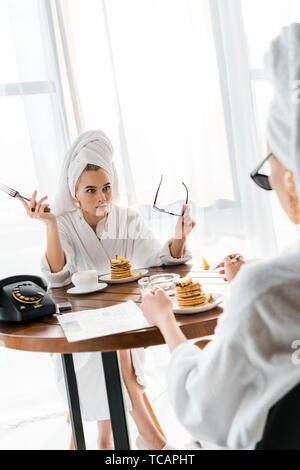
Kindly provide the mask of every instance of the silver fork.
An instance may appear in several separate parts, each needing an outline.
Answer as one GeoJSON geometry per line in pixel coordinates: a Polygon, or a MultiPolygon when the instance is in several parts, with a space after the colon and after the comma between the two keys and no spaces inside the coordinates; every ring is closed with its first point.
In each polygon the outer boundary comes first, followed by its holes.
{"type": "MultiPolygon", "coordinates": [[[[0,183],[0,189],[6,193],[10,196],[15,198],[16,197],[20,197],[30,202],[30,199],[27,198],[23,196],[21,196],[19,192],[9,187],[2,183],[0,183]]],[[[46,207],[44,210],[44,212],[49,212],[51,211],[50,208],[46,207]]],[[[31,208],[32,212],[36,211],[35,210],[35,208],[31,208]]]]}

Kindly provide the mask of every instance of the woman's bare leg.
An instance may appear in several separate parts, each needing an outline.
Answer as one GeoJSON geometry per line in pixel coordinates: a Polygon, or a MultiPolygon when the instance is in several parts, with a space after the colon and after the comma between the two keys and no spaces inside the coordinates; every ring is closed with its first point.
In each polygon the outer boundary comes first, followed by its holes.
{"type": "Polygon", "coordinates": [[[114,444],[111,425],[111,421],[109,420],[103,420],[97,422],[98,430],[98,448],[102,450],[114,450],[114,444]]]}
{"type": "Polygon", "coordinates": [[[164,447],[166,443],[166,441],[157,429],[150,416],[144,402],[143,396],[144,390],[142,386],[137,383],[136,376],[133,367],[131,357],[130,350],[122,350],[120,353],[120,360],[123,379],[129,395],[132,405],[131,415],[134,420],[141,438],[148,450],[158,450],[164,447]]]}

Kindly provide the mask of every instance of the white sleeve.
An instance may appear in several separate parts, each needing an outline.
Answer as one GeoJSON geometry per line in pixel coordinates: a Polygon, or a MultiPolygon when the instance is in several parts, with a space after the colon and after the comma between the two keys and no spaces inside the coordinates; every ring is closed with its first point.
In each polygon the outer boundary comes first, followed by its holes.
{"type": "Polygon", "coordinates": [[[247,431],[248,422],[240,416],[247,405],[248,399],[253,400],[253,393],[258,380],[258,373],[248,361],[239,352],[235,350],[225,341],[217,341],[209,343],[203,351],[190,343],[186,343],[179,346],[172,353],[167,373],[168,388],[170,399],[176,414],[180,422],[196,440],[205,441],[221,447],[236,449],[245,449],[249,444],[249,437],[247,431]],[[248,394],[248,389],[252,389],[252,393],[248,394]]]}
{"type": "Polygon", "coordinates": [[[68,236],[63,231],[59,230],[59,235],[63,251],[66,259],[66,263],[61,271],[56,273],[52,273],[45,252],[41,260],[41,270],[43,274],[49,285],[49,288],[53,288],[62,287],[67,285],[71,283],[71,278],[73,274],[77,271],[75,260],[75,256],[73,247],[71,242],[68,236]]]}
{"type": "Polygon", "coordinates": [[[184,249],[183,256],[180,258],[176,258],[172,257],[170,250],[170,246],[173,240],[173,238],[172,238],[165,243],[160,251],[159,255],[161,260],[161,264],[166,265],[171,265],[182,264],[186,263],[192,259],[192,255],[186,244],[184,249]]]}

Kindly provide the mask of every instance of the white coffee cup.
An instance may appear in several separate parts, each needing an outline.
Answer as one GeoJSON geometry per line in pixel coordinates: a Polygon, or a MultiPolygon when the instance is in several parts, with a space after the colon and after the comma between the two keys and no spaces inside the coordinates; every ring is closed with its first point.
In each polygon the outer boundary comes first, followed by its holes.
{"type": "Polygon", "coordinates": [[[98,283],[98,274],[96,270],[88,270],[86,271],[82,271],[74,273],[72,277],[72,282],[76,288],[80,289],[81,290],[87,290],[95,287],[98,283]]]}

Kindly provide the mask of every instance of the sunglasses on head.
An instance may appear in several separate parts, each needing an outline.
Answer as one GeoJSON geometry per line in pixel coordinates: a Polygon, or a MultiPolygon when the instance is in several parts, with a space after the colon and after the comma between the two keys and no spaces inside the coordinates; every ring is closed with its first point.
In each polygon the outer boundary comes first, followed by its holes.
{"type": "Polygon", "coordinates": [[[251,173],[250,175],[254,182],[261,188],[265,190],[270,191],[273,189],[271,186],[268,175],[261,173],[260,172],[263,167],[269,159],[273,154],[271,152],[251,173]]]}

